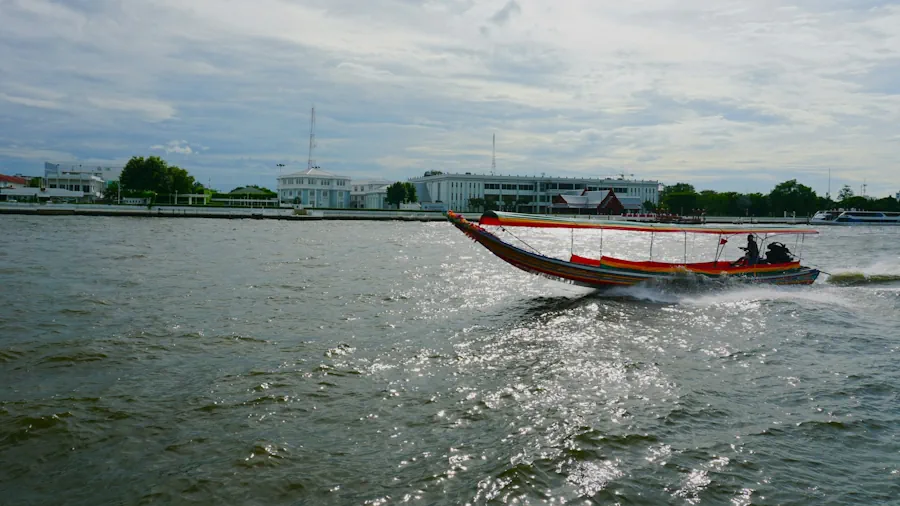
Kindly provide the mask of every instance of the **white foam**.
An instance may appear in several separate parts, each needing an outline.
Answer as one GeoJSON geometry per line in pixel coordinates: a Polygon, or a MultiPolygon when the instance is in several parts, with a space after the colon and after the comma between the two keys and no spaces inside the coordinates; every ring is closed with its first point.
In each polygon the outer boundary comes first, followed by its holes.
{"type": "Polygon", "coordinates": [[[713,288],[699,295],[695,291],[680,291],[678,286],[635,285],[628,287],[615,288],[602,292],[602,296],[631,298],[636,300],[667,304],[680,304],[705,307],[726,304],[741,304],[764,301],[798,301],[811,302],[817,305],[831,305],[850,308],[855,306],[851,300],[841,294],[840,290],[830,287],[788,287],[766,286],[739,286],[720,288],[713,288]]]}

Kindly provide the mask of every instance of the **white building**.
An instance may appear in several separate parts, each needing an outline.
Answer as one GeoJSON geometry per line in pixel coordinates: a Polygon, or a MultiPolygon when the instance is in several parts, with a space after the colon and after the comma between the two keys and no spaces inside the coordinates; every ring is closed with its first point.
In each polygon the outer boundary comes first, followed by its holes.
{"type": "Polygon", "coordinates": [[[95,165],[84,163],[67,162],[63,163],[45,162],[45,178],[51,180],[62,174],[85,174],[95,176],[106,182],[114,181],[118,181],[124,166],[117,166],[95,165]]]}
{"type": "Polygon", "coordinates": [[[387,209],[391,207],[387,202],[387,190],[390,185],[384,185],[379,187],[375,187],[365,192],[363,198],[363,205],[365,209],[387,209]]]}
{"type": "Polygon", "coordinates": [[[533,213],[551,213],[553,197],[565,193],[571,194],[576,191],[601,192],[611,190],[619,197],[628,197],[658,204],[659,198],[659,182],[650,180],[629,180],[622,178],[583,178],[540,176],[508,176],[465,173],[461,174],[446,174],[435,171],[427,171],[424,176],[409,179],[416,187],[418,197],[424,208],[439,204],[445,209],[464,212],[481,211],[486,204],[495,204],[499,209],[533,213]]]}
{"type": "Polygon", "coordinates": [[[91,200],[101,198],[104,190],[107,186],[107,182],[100,177],[87,172],[75,173],[61,172],[45,179],[46,188],[51,189],[59,189],[82,193],[83,200],[91,200]]]}
{"type": "Polygon", "coordinates": [[[0,189],[0,201],[17,202],[48,201],[81,202],[93,200],[89,197],[86,197],[84,192],[61,189],[37,188],[12,188],[0,189]]]}
{"type": "MultiPolygon", "coordinates": [[[[382,179],[370,179],[372,180],[354,181],[351,182],[350,207],[356,209],[371,208],[367,201],[367,195],[380,192],[384,188],[383,192],[386,198],[386,187],[393,183],[391,181],[382,179]]],[[[377,197],[373,197],[373,202],[377,202],[377,197]]],[[[379,205],[374,208],[380,208],[383,206],[379,205]]]]}
{"type": "Polygon", "coordinates": [[[339,176],[314,167],[299,172],[278,176],[276,190],[280,202],[301,204],[307,207],[336,208],[350,208],[350,198],[351,178],[344,176],[339,176]]]}

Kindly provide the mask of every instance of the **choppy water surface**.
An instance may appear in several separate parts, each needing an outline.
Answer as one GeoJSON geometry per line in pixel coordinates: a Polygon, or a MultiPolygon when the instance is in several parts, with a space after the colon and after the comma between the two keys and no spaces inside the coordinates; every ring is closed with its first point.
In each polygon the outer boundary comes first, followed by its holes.
{"type": "MultiPolygon", "coordinates": [[[[647,287],[597,292],[536,278],[505,265],[446,224],[239,221],[0,216],[4,238],[0,256],[0,492],[3,504],[479,504],[490,503],[557,504],[590,501],[605,504],[895,504],[900,494],[900,371],[900,284],[887,282],[788,288],[744,287],[703,288],[647,287]]],[[[899,229],[828,229],[805,244],[804,259],[826,271],[900,275],[899,229]]],[[[642,258],[649,248],[645,236],[603,237],[603,253],[642,258]]],[[[568,231],[527,234],[530,245],[567,254],[572,244],[568,231]]],[[[660,257],[684,255],[684,242],[668,237],[653,246],[660,257]]],[[[576,233],[576,254],[599,254],[599,237],[576,233]]]]}

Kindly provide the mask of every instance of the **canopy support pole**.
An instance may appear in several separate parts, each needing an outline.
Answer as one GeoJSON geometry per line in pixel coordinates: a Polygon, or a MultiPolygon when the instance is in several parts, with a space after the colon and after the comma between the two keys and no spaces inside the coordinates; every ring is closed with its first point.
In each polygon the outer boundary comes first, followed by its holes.
{"type": "Polygon", "coordinates": [[[654,234],[655,233],[651,232],[650,251],[650,261],[654,260],[653,259],[652,253],[653,253],[654,234]]]}
{"type": "Polygon", "coordinates": [[[684,235],[684,263],[687,264],[687,232],[685,232],[684,235]]]}
{"type": "Polygon", "coordinates": [[[798,262],[801,262],[802,260],[803,246],[805,242],[805,235],[801,235],[800,240],[800,245],[798,253],[798,262]]]}
{"type": "Polygon", "coordinates": [[[722,235],[720,234],[719,233],[718,238],[715,260],[714,259],[714,264],[717,264],[719,260],[722,251],[724,251],[724,246],[722,243],[722,235]]]}
{"type": "Polygon", "coordinates": [[[603,230],[601,227],[600,232],[600,254],[602,258],[603,250],[603,230]]]}
{"type": "Polygon", "coordinates": [[[574,228],[572,228],[571,230],[570,228],[571,234],[571,241],[570,252],[570,256],[574,256],[574,228]]]}

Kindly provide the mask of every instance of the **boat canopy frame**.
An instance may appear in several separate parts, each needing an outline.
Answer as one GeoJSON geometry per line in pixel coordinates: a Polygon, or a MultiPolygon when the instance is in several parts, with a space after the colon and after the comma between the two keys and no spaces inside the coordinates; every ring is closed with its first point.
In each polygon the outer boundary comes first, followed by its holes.
{"type": "Polygon", "coordinates": [[[746,226],[724,227],[632,222],[612,220],[584,219],[550,215],[541,215],[496,211],[486,211],[479,220],[479,225],[514,227],[590,229],[612,230],[653,233],[683,233],[708,234],[726,236],[738,235],[751,233],[756,235],[767,234],[807,235],[818,234],[818,230],[813,229],[782,226],[746,226]]]}
{"type": "Polygon", "coordinates": [[[653,261],[654,238],[656,233],[684,233],[684,262],[687,263],[688,250],[687,243],[688,234],[718,235],[715,258],[715,263],[719,261],[729,237],[744,234],[753,235],[760,239],[760,251],[764,248],[767,242],[775,235],[797,235],[797,258],[801,261],[805,235],[819,234],[818,230],[792,227],[758,227],[751,226],[729,227],[717,227],[643,223],[609,220],[588,220],[575,218],[496,211],[486,211],[480,219],[479,226],[498,226],[539,254],[541,253],[510,231],[505,227],[558,228],[571,228],[570,243],[570,254],[574,256],[574,229],[600,229],[600,250],[602,256],[603,246],[603,230],[611,230],[650,233],[649,260],[653,261]]]}

